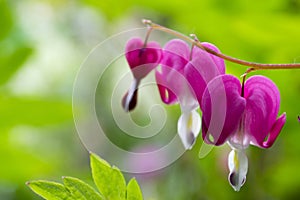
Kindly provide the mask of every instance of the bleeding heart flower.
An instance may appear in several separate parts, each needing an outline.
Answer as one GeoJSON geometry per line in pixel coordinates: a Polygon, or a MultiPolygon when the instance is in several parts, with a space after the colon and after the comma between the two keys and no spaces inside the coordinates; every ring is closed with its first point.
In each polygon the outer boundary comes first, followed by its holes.
{"type": "Polygon", "coordinates": [[[125,111],[129,111],[135,108],[137,103],[138,87],[141,80],[143,78],[152,70],[159,64],[162,57],[162,51],[160,45],[156,42],[149,42],[146,44],[139,38],[131,38],[127,43],[125,49],[125,56],[130,68],[134,78],[132,85],[128,91],[125,95],[122,100],[122,104],[125,111]]]}
{"type": "Polygon", "coordinates": [[[220,145],[227,141],[235,152],[230,154],[229,159],[230,172],[229,179],[232,186],[235,190],[239,190],[244,183],[246,178],[247,168],[246,162],[249,162],[244,157],[244,150],[251,144],[263,148],[267,148],[271,147],[279,134],[286,120],[286,115],[284,112],[277,120],[280,102],[280,98],[279,91],[275,84],[269,79],[263,76],[253,76],[241,85],[238,79],[231,75],[222,75],[213,79],[207,86],[203,94],[202,101],[203,120],[202,125],[202,135],[205,142],[211,144],[220,145]]]}
{"type": "MultiPolygon", "coordinates": [[[[184,71],[185,75],[191,86],[196,95],[197,99],[200,104],[200,108],[201,106],[201,102],[203,93],[206,87],[209,82],[210,81],[217,76],[223,74],[225,74],[225,65],[224,60],[220,58],[210,54],[198,48],[195,48],[193,57],[194,58],[186,67],[184,71]]],[[[213,50],[216,52],[220,52],[218,48],[213,45],[212,44],[203,42],[204,43],[201,43],[203,46],[213,50]]]]}
{"type": "MultiPolygon", "coordinates": [[[[183,144],[186,149],[191,149],[200,130],[201,126],[201,118],[197,111],[198,103],[197,99],[201,97],[205,87],[210,80],[216,76],[224,73],[225,69],[225,65],[223,60],[212,55],[198,48],[190,48],[187,43],[178,39],[170,40],[164,47],[163,52],[163,58],[161,62],[161,71],[157,70],[155,73],[159,91],[162,101],[167,104],[171,104],[180,103],[182,114],[178,121],[178,132],[183,144]]],[[[216,47],[208,43],[202,43],[202,45],[212,49],[218,51],[216,47]]]]}

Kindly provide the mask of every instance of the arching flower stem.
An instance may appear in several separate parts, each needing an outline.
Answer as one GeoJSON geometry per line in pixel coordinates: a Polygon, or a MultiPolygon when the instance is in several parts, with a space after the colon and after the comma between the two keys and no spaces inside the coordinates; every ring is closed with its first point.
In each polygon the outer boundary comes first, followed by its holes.
{"type": "Polygon", "coordinates": [[[154,23],[150,20],[142,20],[142,22],[153,29],[165,32],[169,34],[173,35],[194,45],[204,50],[209,53],[219,57],[225,60],[238,64],[250,67],[256,70],[261,70],[282,69],[300,69],[300,63],[296,63],[278,64],[267,64],[252,62],[247,61],[232,57],[222,53],[214,51],[214,50],[204,46],[198,41],[193,39],[174,30],[165,27],[158,24],[154,23]]]}

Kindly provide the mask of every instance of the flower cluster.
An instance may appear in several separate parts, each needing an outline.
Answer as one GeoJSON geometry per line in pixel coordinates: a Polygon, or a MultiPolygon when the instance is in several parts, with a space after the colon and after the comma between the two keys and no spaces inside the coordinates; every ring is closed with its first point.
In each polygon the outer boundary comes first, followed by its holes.
{"type": "MultiPolygon", "coordinates": [[[[157,42],[144,42],[139,38],[134,38],[127,41],[125,55],[133,75],[134,79],[131,87],[125,95],[122,101],[122,104],[125,111],[131,111],[137,105],[138,87],[140,82],[150,71],[154,70],[159,93],[163,102],[168,105],[173,104],[179,104],[181,108],[182,113],[178,121],[177,129],[183,144],[186,149],[192,149],[202,126],[202,137],[205,142],[216,146],[228,143],[232,150],[228,157],[228,166],[230,171],[228,179],[233,188],[238,191],[245,182],[248,168],[248,161],[244,151],[250,144],[263,148],[268,148],[272,146],[286,121],[286,113],[282,114],[279,118],[277,118],[280,102],[279,90],[271,80],[263,76],[253,76],[245,80],[246,74],[243,78],[242,83],[235,77],[225,73],[225,65],[223,59],[209,53],[202,49],[192,46],[191,47],[185,42],[178,39],[174,39],[165,44],[162,49],[157,42]],[[202,111],[202,120],[197,110],[199,107],[202,111]]],[[[215,52],[220,52],[217,47],[209,43],[201,42],[202,46],[215,52]]]]}

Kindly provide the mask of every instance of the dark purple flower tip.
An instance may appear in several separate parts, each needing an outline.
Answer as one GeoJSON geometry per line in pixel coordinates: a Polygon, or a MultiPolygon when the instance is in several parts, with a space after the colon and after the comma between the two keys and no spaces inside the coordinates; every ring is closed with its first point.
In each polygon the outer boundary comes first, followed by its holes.
{"type": "Polygon", "coordinates": [[[135,78],[139,80],[143,78],[152,70],[158,65],[159,65],[162,57],[162,50],[160,46],[157,42],[148,42],[145,48],[144,43],[141,38],[131,38],[127,43],[125,49],[125,56],[130,67],[135,78]]]}
{"type": "Polygon", "coordinates": [[[131,111],[135,108],[137,104],[138,94],[138,89],[140,81],[141,80],[135,79],[134,79],[131,86],[124,96],[123,95],[122,101],[122,105],[123,109],[127,112],[131,111]]]}
{"type": "Polygon", "coordinates": [[[129,91],[123,96],[122,101],[122,106],[125,111],[128,112],[132,111],[136,106],[137,104],[138,89],[136,89],[130,97],[129,95],[129,91]]]}

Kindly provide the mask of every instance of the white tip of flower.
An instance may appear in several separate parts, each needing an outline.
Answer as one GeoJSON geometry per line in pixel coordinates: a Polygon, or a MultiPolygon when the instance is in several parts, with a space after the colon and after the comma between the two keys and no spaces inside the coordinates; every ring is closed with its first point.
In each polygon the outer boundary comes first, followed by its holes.
{"type": "Polygon", "coordinates": [[[228,177],[228,181],[235,191],[239,191],[240,189],[244,184],[246,180],[246,177],[248,169],[248,160],[243,150],[238,150],[234,149],[229,153],[228,160],[228,165],[230,172],[228,177]]]}
{"type": "Polygon", "coordinates": [[[178,133],[185,148],[186,149],[191,149],[193,146],[200,131],[201,127],[201,119],[199,113],[195,110],[193,110],[189,112],[183,112],[178,121],[178,127],[177,125],[178,133]]]}

